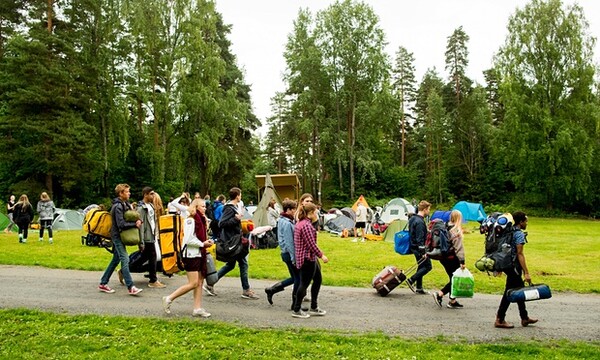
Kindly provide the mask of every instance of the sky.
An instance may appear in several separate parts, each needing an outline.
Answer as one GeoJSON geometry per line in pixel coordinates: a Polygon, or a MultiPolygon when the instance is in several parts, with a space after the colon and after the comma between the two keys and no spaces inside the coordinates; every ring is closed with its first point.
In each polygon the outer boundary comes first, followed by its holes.
{"type": "MultiPolygon", "coordinates": [[[[434,68],[444,79],[448,76],[445,70],[445,53],[448,37],[461,25],[468,36],[469,64],[467,76],[484,85],[483,71],[491,67],[493,57],[506,39],[508,21],[518,8],[523,8],[529,1],[519,0],[365,0],[379,17],[381,27],[385,33],[388,44],[386,50],[392,60],[399,46],[403,46],[414,55],[417,82],[421,81],[426,70],[434,68]]],[[[238,66],[244,71],[246,82],[251,85],[251,95],[254,112],[263,123],[271,114],[270,101],[276,92],[286,90],[282,77],[286,67],[283,55],[288,35],[293,31],[293,22],[297,17],[300,8],[308,8],[314,15],[336,1],[328,0],[216,0],[216,8],[223,16],[224,22],[232,26],[229,38],[232,43],[232,52],[236,55],[238,66]]],[[[600,39],[600,0],[563,0],[563,4],[579,4],[583,9],[592,36],[600,39]]],[[[600,46],[596,45],[593,61],[600,64],[600,46]]],[[[259,131],[263,135],[266,130],[263,126],[259,131]]]]}

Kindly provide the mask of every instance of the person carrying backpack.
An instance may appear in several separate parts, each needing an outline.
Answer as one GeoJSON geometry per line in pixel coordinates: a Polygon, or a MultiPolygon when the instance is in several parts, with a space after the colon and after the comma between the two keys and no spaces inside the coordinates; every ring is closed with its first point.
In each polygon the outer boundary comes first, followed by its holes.
{"type": "MultiPolygon", "coordinates": [[[[239,205],[242,196],[241,189],[235,187],[230,189],[229,194],[230,201],[223,207],[223,211],[219,221],[220,235],[219,241],[225,241],[234,237],[242,235],[241,222],[243,216],[239,211],[239,205]]],[[[251,288],[248,279],[248,262],[247,255],[240,258],[228,262],[218,270],[218,279],[220,279],[235,268],[236,262],[239,264],[241,285],[243,291],[241,297],[244,299],[255,300],[259,298],[251,288]]],[[[209,296],[217,296],[213,286],[207,284],[202,287],[209,296]]]]}
{"type": "MultiPolygon", "coordinates": [[[[444,257],[439,260],[441,264],[444,268],[448,276],[449,280],[447,284],[441,289],[432,293],[435,302],[441,309],[442,305],[443,297],[451,292],[451,287],[453,274],[458,268],[465,269],[465,255],[463,243],[462,214],[459,210],[453,210],[450,216],[450,220],[448,224],[449,242],[450,240],[450,249],[444,257]]],[[[450,297],[450,300],[447,305],[448,308],[454,309],[464,307],[454,298],[450,297]]]]}
{"type": "Polygon", "coordinates": [[[417,294],[428,294],[423,290],[422,279],[427,273],[431,271],[432,267],[431,261],[429,257],[423,260],[423,249],[425,245],[425,241],[427,236],[427,227],[424,219],[429,216],[431,204],[423,199],[418,205],[418,213],[411,216],[408,222],[409,231],[411,244],[410,249],[419,264],[417,270],[406,282],[411,291],[417,294]]]}
{"type": "MultiPolygon", "coordinates": [[[[527,227],[528,219],[525,213],[520,210],[512,214],[514,222],[514,227],[513,238],[511,246],[513,253],[513,259],[516,259],[513,268],[503,271],[506,275],[506,286],[497,312],[494,326],[497,328],[514,328],[514,325],[505,321],[505,316],[510,304],[507,294],[508,290],[523,287],[525,282],[531,283],[531,279],[524,254],[524,246],[527,242],[524,231],[527,227]],[[525,280],[523,282],[522,274],[525,280]]],[[[524,300],[517,303],[521,320],[521,325],[524,327],[538,322],[538,319],[529,318],[524,300]]]]}

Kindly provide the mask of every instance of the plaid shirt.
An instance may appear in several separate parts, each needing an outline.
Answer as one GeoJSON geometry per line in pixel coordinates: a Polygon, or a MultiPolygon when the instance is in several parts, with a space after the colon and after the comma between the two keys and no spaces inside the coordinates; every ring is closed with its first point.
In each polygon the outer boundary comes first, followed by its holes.
{"type": "Polygon", "coordinates": [[[296,266],[299,270],[301,268],[305,260],[314,261],[318,258],[322,257],[323,253],[318,247],[316,242],[317,240],[317,236],[316,231],[309,219],[305,218],[300,221],[295,227],[294,232],[294,240],[295,252],[296,266]]]}

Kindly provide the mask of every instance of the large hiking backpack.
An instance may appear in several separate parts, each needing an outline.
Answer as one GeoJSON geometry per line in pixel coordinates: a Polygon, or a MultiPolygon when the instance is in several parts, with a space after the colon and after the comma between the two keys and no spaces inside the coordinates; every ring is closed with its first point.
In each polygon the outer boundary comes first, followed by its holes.
{"type": "Polygon", "coordinates": [[[161,257],[163,272],[169,275],[183,270],[184,268],[182,257],[182,250],[183,228],[182,220],[180,216],[176,214],[167,214],[169,215],[164,215],[159,218],[159,226],[161,257]]]}
{"type": "Polygon", "coordinates": [[[514,234],[515,230],[511,214],[499,215],[495,221],[490,220],[490,224],[486,224],[487,227],[485,235],[485,255],[475,263],[475,267],[482,271],[492,271],[501,272],[514,268],[516,261],[516,252],[514,248],[514,234]]]}
{"type": "Polygon", "coordinates": [[[83,229],[90,234],[96,235],[106,239],[111,239],[111,235],[112,219],[111,215],[109,211],[98,209],[100,208],[96,208],[88,211],[84,218],[83,229]]]}
{"type": "Polygon", "coordinates": [[[446,258],[452,255],[449,236],[448,227],[446,223],[441,219],[435,219],[429,222],[429,229],[425,243],[426,253],[431,259],[441,259],[446,258]]]}

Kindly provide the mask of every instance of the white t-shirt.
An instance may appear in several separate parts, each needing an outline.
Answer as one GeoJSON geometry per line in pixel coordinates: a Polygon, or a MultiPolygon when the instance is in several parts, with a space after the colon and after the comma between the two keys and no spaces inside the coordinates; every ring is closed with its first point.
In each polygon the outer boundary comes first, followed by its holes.
{"type": "Polygon", "coordinates": [[[356,216],[357,216],[356,221],[359,222],[366,222],[367,216],[367,210],[365,206],[361,203],[359,203],[357,207],[356,216]]]}

